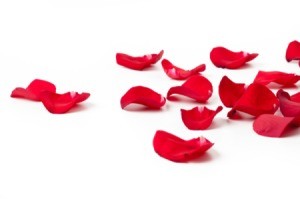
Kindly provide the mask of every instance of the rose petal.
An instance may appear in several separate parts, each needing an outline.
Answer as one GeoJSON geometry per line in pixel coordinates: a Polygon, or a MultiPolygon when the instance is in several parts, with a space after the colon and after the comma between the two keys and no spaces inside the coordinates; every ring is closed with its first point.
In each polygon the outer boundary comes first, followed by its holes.
{"type": "Polygon", "coordinates": [[[40,101],[40,94],[44,91],[55,92],[56,90],[56,89],[55,85],[47,81],[38,79],[35,79],[30,83],[26,89],[19,87],[16,88],[12,91],[11,96],[11,97],[16,98],[24,98],[30,100],[36,101],[40,101]]]}
{"type": "Polygon", "coordinates": [[[165,72],[170,78],[178,80],[183,80],[188,78],[193,75],[197,74],[200,72],[204,71],[206,67],[205,64],[202,64],[198,66],[193,69],[189,70],[185,70],[178,67],[172,64],[169,60],[165,59],[163,59],[161,63],[163,68],[165,72]]]}
{"type": "Polygon", "coordinates": [[[187,110],[181,109],[181,112],[182,120],[186,127],[191,130],[203,130],[208,128],[211,124],[216,114],[220,112],[223,108],[222,106],[218,106],[216,110],[211,110],[209,109],[204,106],[205,107],[194,107],[193,109],[189,110],[187,110]]]}
{"type": "Polygon", "coordinates": [[[82,93],[80,94],[76,92],[68,92],[63,94],[59,94],[52,92],[46,91],[41,94],[41,100],[46,109],[51,113],[60,114],[65,113],[67,112],[77,104],[86,100],[91,95],[88,93],[82,93]]]}
{"type": "Polygon", "coordinates": [[[279,100],[280,104],[280,110],[282,114],[286,117],[295,117],[295,120],[292,122],[296,125],[300,126],[300,103],[296,101],[292,101],[290,96],[289,93],[285,92],[285,91],[281,89],[277,92],[277,96],[279,100]]]}
{"type": "Polygon", "coordinates": [[[189,140],[184,140],[170,133],[160,130],[158,130],[155,135],[153,139],[153,146],[156,153],[160,156],[166,159],[176,162],[187,162],[191,160],[193,160],[199,157],[204,154],[207,150],[213,146],[214,145],[210,141],[203,137],[200,137],[189,140]]]}
{"type": "Polygon", "coordinates": [[[223,76],[223,77],[220,82],[219,87],[219,96],[222,102],[226,107],[231,108],[232,108],[237,101],[238,101],[245,91],[246,90],[245,85],[244,83],[236,83],[230,80],[227,76],[223,76]]]}
{"type": "Polygon", "coordinates": [[[263,85],[257,83],[253,83],[248,86],[248,87],[244,93],[241,97],[235,104],[232,110],[228,112],[227,116],[232,119],[239,119],[242,117],[238,114],[237,110],[251,115],[255,117],[256,117],[262,114],[274,114],[277,109],[278,109],[279,103],[278,99],[277,98],[270,89],[263,85]]]}
{"type": "Polygon", "coordinates": [[[280,137],[284,134],[287,127],[291,125],[294,119],[294,117],[283,117],[270,114],[264,114],[262,115],[261,115],[257,118],[256,119],[253,124],[253,128],[256,133],[263,136],[272,137],[280,137]]]}
{"type": "Polygon", "coordinates": [[[206,78],[202,76],[198,75],[194,75],[189,78],[180,86],[171,87],[168,92],[167,94],[167,98],[168,100],[172,100],[172,95],[175,94],[183,95],[202,103],[206,102],[211,96],[213,91],[213,88],[211,82],[206,78]]]}
{"type": "Polygon", "coordinates": [[[140,104],[148,107],[154,109],[158,109],[162,107],[166,102],[166,99],[160,94],[156,92],[149,88],[142,86],[137,86],[130,88],[122,97],[120,102],[121,104],[122,109],[123,109],[130,104],[136,103],[134,104],[140,104]]]}
{"type": "Polygon", "coordinates": [[[300,42],[299,42],[295,40],[291,42],[290,42],[287,48],[286,53],[286,60],[289,62],[293,60],[300,60],[300,42]]]}
{"type": "Polygon", "coordinates": [[[162,49],[159,54],[149,54],[151,55],[138,56],[136,57],[121,53],[117,53],[116,56],[116,60],[118,64],[131,69],[136,70],[142,70],[148,67],[149,67],[157,62],[162,58],[164,52],[162,49]]]}
{"type": "Polygon", "coordinates": [[[300,92],[296,93],[291,96],[290,97],[291,101],[292,101],[300,103],[300,92]]]}
{"type": "Polygon", "coordinates": [[[265,85],[267,85],[272,82],[275,83],[285,86],[291,86],[293,85],[300,80],[300,76],[292,73],[286,73],[278,71],[259,71],[256,76],[254,80],[254,82],[259,83],[265,85]]]}
{"type": "Polygon", "coordinates": [[[210,53],[210,58],[212,62],[216,67],[232,69],[236,69],[241,67],[245,65],[245,63],[250,61],[257,57],[259,55],[256,53],[249,53],[242,51],[238,52],[234,52],[227,49],[223,47],[214,47],[210,53]]]}

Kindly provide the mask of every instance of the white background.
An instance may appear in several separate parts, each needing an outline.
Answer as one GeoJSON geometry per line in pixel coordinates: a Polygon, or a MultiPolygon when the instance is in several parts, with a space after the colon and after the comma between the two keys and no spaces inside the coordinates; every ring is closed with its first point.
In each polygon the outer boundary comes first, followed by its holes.
{"type": "MultiPolygon", "coordinates": [[[[215,119],[213,125],[206,131],[190,131],[181,123],[180,108],[189,109],[199,104],[190,101],[176,102],[167,101],[166,106],[160,111],[125,111],[120,108],[120,98],[130,87],[138,85],[147,86],[164,95],[171,86],[180,85],[182,81],[171,80],[164,73],[159,62],[152,68],[145,71],[133,71],[117,65],[115,59],[116,51],[136,55],[158,53],[161,49],[165,50],[164,57],[183,68],[189,69],[202,63],[207,64],[207,70],[202,74],[211,80],[214,86],[214,93],[206,105],[213,109],[221,104],[217,92],[218,83],[223,75],[227,75],[234,81],[250,84],[258,70],[276,70],[299,73],[299,66],[295,63],[286,63],[285,58],[286,47],[291,40],[300,40],[299,17],[299,3],[293,0],[277,1],[240,1],[236,0],[184,1],[94,0],[55,0],[51,1],[33,0],[1,0],[0,6],[0,199],[47,199],[150,198],[299,198],[300,160],[300,137],[297,129],[288,136],[278,139],[262,137],[252,131],[252,120],[240,121],[228,120],[226,116],[228,109],[224,109],[215,119]],[[76,91],[91,92],[91,97],[79,107],[67,114],[59,115],[50,114],[40,103],[10,98],[11,91],[18,86],[26,87],[34,78],[44,79],[55,83],[59,92],[76,91]],[[157,129],[165,130],[186,139],[202,135],[216,144],[199,161],[185,164],[174,163],[160,157],[153,151],[152,139],[157,129]],[[247,67],[237,70],[220,69],[213,66],[209,58],[210,49],[217,46],[224,46],[235,51],[242,50],[261,54],[247,67]]],[[[292,94],[298,89],[288,89],[292,94]]]]}

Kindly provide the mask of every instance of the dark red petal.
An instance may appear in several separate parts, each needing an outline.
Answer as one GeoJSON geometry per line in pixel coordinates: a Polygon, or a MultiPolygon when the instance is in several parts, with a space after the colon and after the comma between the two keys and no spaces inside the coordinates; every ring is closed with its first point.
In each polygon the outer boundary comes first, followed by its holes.
{"type": "Polygon", "coordinates": [[[24,98],[30,100],[36,101],[40,101],[40,94],[44,91],[55,92],[56,90],[56,89],[55,85],[47,81],[38,79],[35,79],[30,83],[26,89],[19,87],[18,87],[12,91],[11,96],[11,97],[16,98],[24,98]]]}
{"type": "Polygon", "coordinates": [[[259,71],[254,80],[254,82],[266,85],[272,82],[275,83],[285,86],[291,86],[293,85],[300,80],[300,76],[292,73],[286,73],[278,71],[259,71]]]}
{"type": "Polygon", "coordinates": [[[275,112],[278,108],[279,104],[279,102],[277,98],[270,89],[263,85],[257,83],[253,83],[248,86],[248,87],[244,93],[241,97],[236,103],[233,108],[228,114],[227,116],[230,118],[234,119],[238,119],[240,117],[235,115],[237,110],[251,115],[256,117],[262,114],[274,114],[275,112]]]}
{"type": "Polygon", "coordinates": [[[286,53],[286,60],[289,62],[293,60],[300,60],[300,42],[299,42],[295,40],[291,42],[290,42],[287,48],[286,53]]]}
{"type": "Polygon", "coordinates": [[[249,53],[242,51],[238,52],[234,52],[227,49],[223,47],[214,47],[210,53],[210,58],[212,62],[216,67],[232,69],[236,69],[241,67],[245,65],[246,63],[247,62],[252,60],[258,56],[258,54],[256,53],[249,53]]]}
{"type": "Polygon", "coordinates": [[[283,117],[270,114],[265,114],[261,115],[254,121],[253,126],[254,131],[258,134],[263,136],[272,137],[280,137],[284,134],[287,127],[291,125],[294,119],[294,117],[283,117]]]}
{"type": "Polygon", "coordinates": [[[191,160],[193,160],[199,157],[210,148],[214,145],[210,141],[203,137],[200,137],[189,140],[184,140],[170,133],[160,130],[158,130],[155,135],[153,139],[153,146],[156,153],[162,157],[169,160],[176,162],[187,162],[191,160]]]}
{"type": "Polygon", "coordinates": [[[177,94],[186,96],[195,100],[199,102],[205,102],[211,97],[213,90],[213,88],[211,82],[206,78],[202,76],[198,75],[194,75],[189,78],[180,86],[171,87],[168,92],[167,95],[167,99],[171,100],[173,94],[177,94]]]}
{"type": "Polygon", "coordinates": [[[172,64],[169,60],[165,59],[163,59],[161,63],[163,68],[165,72],[170,78],[178,80],[182,80],[186,79],[191,76],[199,73],[200,72],[204,71],[206,67],[205,64],[202,64],[198,66],[193,69],[189,70],[185,70],[178,67],[172,64]]]}
{"type": "Polygon", "coordinates": [[[244,83],[236,83],[230,80],[227,76],[223,76],[223,77],[220,82],[219,87],[219,96],[223,104],[227,107],[232,108],[237,101],[238,101],[245,91],[246,90],[245,85],[244,83]]]}
{"type": "Polygon", "coordinates": [[[166,102],[166,99],[160,94],[156,92],[149,88],[141,86],[136,86],[131,88],[122,96],[121,101],[121,105],[122,109],[123,109],[130,104],[136,103],[134,104],[140,104],[148,107],[154,109],[158,109],[162,107],[166,102]]]}
{"type": "Polygon", "coordinates": [[[186,127],[191,130],[203,130],[208,128],[211,124],[216,114],[220,112],[223,108],[222,106],[218,106],[216,110],[211,110],[209,109],[204,106],[205,107],[194,107],[193,109],[189,110],[187,110],[181,109],[181,112],[182,120],[186,127]]]}
{"type": "Polygon", "coordinates": [[[117,53],[116,56],[116,60],[118,64],[131,69],[138,70],[142,70],[146,68],[152,66],[150,65],[154,64],[162,58],[164,52],[162,49],[159,54],[153,54],[141,56],[138,56],[136,57],[121,53],[117,53]]]}
{"type": "Polygon", "coordinates": [[[63,94],[59,94],[47,91],[46,91],[41,94],[41,100],[43,104],[48,111],[52,113],[59,114],[65,113],[67,112],[77,104],[87,99],[90,95],[89,93],[82,93],[80,94],[76,92],[68,92],[63,94]]]}

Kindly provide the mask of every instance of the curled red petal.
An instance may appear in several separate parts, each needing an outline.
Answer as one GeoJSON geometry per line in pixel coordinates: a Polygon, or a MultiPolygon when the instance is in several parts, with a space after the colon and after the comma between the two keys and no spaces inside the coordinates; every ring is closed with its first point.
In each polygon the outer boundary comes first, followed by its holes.
{"type": "Polygon", "coordinates": [[[294,117],[283,117],[270,114],[265,114],[261,115],[257,118],[256,119],[253,124],[253,128],[256,133],[263,136],[272,137],[281,137],[285,132],[288,126],[292,126],[291,125],[294,119],[294,117]]]}
{"type": "Polygon", "coordinates": [[[219,113],[223,108],[222,106],[218,106],[216,110],[211,110],[207,108],[205,106],[203,107],[194,107],[193,109],[189,110],[187,110],[181,109],[181,114],[182,120],[186,127],[191,130],[203,130],[208,128],[211,124],[213,120],[217,113],[219,113]]]}
{"type": "Polygon", "coordinates": [[[176,162],[187,162],[195,159],[199,157],[214,145],[210,141],[203,137],[194,138],[190,140],[184,140],[170,133],[160,130],[158,130],[155,135],[153,139],[153,146],[156,153],[160,156],[166,159],[176,162]]]}
{"type": "Polygon", "coordinates": [[[293,60],[300,60],[300,42],[299,42],[295,40],[291,42],[290,42],[287,48],[286,53],[286,60],[289,62],[293,60]]]}
{"type": "Polygon", "coordinates": [[[47,81],[38,79],[35,79],[30,83],[26,89],[24,88],[18,87],[13,90],[11,94],[11,97],[16,98],[24,98],[30,100],[36,101],[40,101],[40,94],[44,91],[55,92],[56,90],[56,89],[55,85],[47,81]]]}
{"type": "Polygon", "coordinates": [[[202,64],[190,70],[185,70],[178,67],[172,64],[169,60],[165,59],[163,59],[161,63],[165,73],[166,73],[170,78],[178,80],[183,80],[188,78],[193,75],[200,73],[198,72],[203,72],[206,68],[205,64],[202,64]]]}
{"type": "Polygon", "coordinates": [[[256,117],[263,114],[274,114],[277,109],[278,109],[279,103],[278,99],[277,98],[271,90],[265,86],[261,84],[255,83],[253,83],[249,85],[244,93],[241,97],[235,104],[232,110],[228,112],[227,116],[230,118],[234,119],[238,119],[241,117],[236,115],[238,110],[239,111],[240,111],[256,117]]]}
{"type": "Polygon", "coordinates": [[[76,92],[68,92],[63,94],[59,94],[52,92],[46,91],[41,94],[41,100],[46,109],[50,112],[56,114],[60,114],[65,113],[67,112],[77,104],[84,101],[89,98],[90,94],[88,93],[82,93],[80,94],[76,92]]]}
{"type": "Polygon", "coordinates": [[[137,86],[130,88],[122,97],[120,102],[121,104],[121,108],[123,109],[130,104],[140,104],[148,107],[154,109],[158,109],[162,107],[166,102],[166,101],[165,97],[149,88],[142,86],[137,86]]]}
{"type": "Polygon", "coordinates": [[[278,71],[259,71],[256,76],[254,80],[254,82],[259,83],[265,85],[267,85],[272,82],[275,83],[279,84],[283,86],[291,86],[293,85],[300,80],[300,76],[292,73],[286,73],[278,71]]]}
{"type": "Polygon", "coordinates": [[[210,53],[210,58],[212,62],[216,67],[232,69],[236,69],[241,67],[243,66],[248,62],[252,60],[258,56],[258,54],[256,53],[249,53],[242,51],[238,52],[234,52],[230,50],[223,47],[214,47],[210,53]]]}
{"type": "Polygon", "coordinates": [[[246,90],[245,85],[244,83],[236,83],[230,80],[227,76],[223,76],[223,77],[220,82],[219,87],[219,96],[221,100],[225,107],[232,108],[237,101],[238,101],[245,91],[246,90]]]}
{"type": "Polygon", "coordinates": [[[181,95],[186,96],[195,100],[198,102],[202,102],[203,103],[207,101],[211,96],[213,91],[213,88],[211,82],[206,78],[202,76],[198,75],[194,75],[189,78],[180,86],[171,87],[168,92],[167,95],[167,99],[171,100],[173,94],[177,94],[181,95]]]}
{"type": "Polygon", "coordinates": [[[137,57],[132,56],[122,53],[117,53],[116,56],[116,60],[118,64],[131,69],[136,70],[142,70],[148,67],[149,67],[157,62],[162,58],[164,51],[162,50],[157,54],[152,54],[141,56],[135,56],[137,57]]]}

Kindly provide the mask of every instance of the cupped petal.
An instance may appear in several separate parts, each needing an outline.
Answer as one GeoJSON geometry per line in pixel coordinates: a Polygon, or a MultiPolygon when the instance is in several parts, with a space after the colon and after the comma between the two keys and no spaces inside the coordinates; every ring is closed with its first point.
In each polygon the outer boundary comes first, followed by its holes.
{"type": "Polygon", "coordinates": [[[18,87],[13,90],[11,94],[11,97],[16,98],[22,98],[35,101],[41,101],[40,97],[41,93],[45,91],[54,92],[56,91],[56,89],[55,85],[47,81],[38,79],[35,79],[29,84],[27,88],[24,88],[18,87]]]}
{"type": "Polygon", "coordinates": [[[154,151],[160,156],[166,159],[176,162],[187,162],[196,159],[202,155],[209,149],[213,146],[213,143],[212,143],[207,139],[203,137],[194,138],[190,140],[184,140],[172,134],[165,131],[159,130],[158,130],[155,135],[153,139],[153,143],[154,151]]]}
{"type": "Polygon", "coordinates": [[[295,117],[283,117],[270,114],[263,114],[256,118],[256,119],[253,124],[253,128],[256,133],[263,136],[272,137],[281,137],[286,131],[287,127],[292,126],[292,125],[294,118],[295,117]]]}
{"type": "Polygon", "coordinates": [[[160,94],[149,88],[142,86],[137,86],[130,88],[121,98],[120,104],[121,102],[121,108],[123,109],[129,105],[132,104],[139,104],[143,105],[152,109],[158,109],[162,107],[166,102],[166,99],[160,94]]]}
{"type": "Polygon", "coordinates": [[[82,102],[89,98],[90,94],[88,93],[82,93],[80,94],[76,92],[69,92],[62,94],[58,94],[53,92],[45,91],[41,93],[41,100],[46,109],[51,113],[58,114],[66,113],[67,112],[77,104],[82,102]]]}
{"type": "Polygon", "coordinates": [[[205,106],[203,107],[194,107],[193,109],[189,110],[181,109],[181,114],[182,120],[186,127],[191,130],[204,130],[208,128],[211,125],[214,118],[223,108],[222,106],[218,106],[216,110],[211,110],[205,107],[205,106]]]}
{"type": "Polygon", "coordinates": [[[231,80],[226,76],[223,76],[223,77],[220,82],[219,87],[219,96],[221,100],[225,107],[232,108],[234,105],[240,98],[243,94],[245,92],[246,88],[244,83],[236,83],[231,80]]]}
{"type": "Polygon", "coordinates": [[[275,83],[279,84],[283,86],[292,86],[300,80],[300,76],[293,73],[286,73],[278,71],[259,71],[256,76],[254,80],[254,82],[259,83],[264,85],[268,85],[270,83],[275,83]]]}
{"type": "Polygon", "coordinates": [[[300,60],[300,42],[299,42],[295,40],[291,42],[290,42],[287,48],[286,53],[286,60],[289,62],[295,60],[300,60]]]}
{"type": "Polygon", "coordinates": [[[206,65],[204,64],[202,64],[190,70],[185,70],[174,65],[168,60],[167,59],[163,59],[161,63],[165,73],[172,79],[180,80],[184,80],[188,78],[193,75],[197,74],[204,71],[206,69],[206,65]]]}
{"type": "Polygon", "coordinates": [[[238,52],[234,52],[226,48],[222,47],[214,47],[210,53],[210,58],[212,62],[216,67],[232,69],[236,69],[241,67],[243,66],[248,62],[252,60],[258,56],[258,54],[256,53],[250,53],[242,51],[238,52]]]}
{"type": "Polygon", "coordinates": [[[213,88],[211,82],[206,78],[202,76],[198,75],[194,75],[189,78],[180,86],[171,87],[167,93],[167,98],[168,100],[172,100],[172,95],[177,94],[185,96],[193,99],[197,101],[198,102],[203,103],[207,101],[211,96],[213,91],[213,88]]]}
{"type": "Polygon", "coordinates": [[[118,64],[131,69],[136,70],[142,70],[148,67],[149,67],[157,62],[162,58],[164,51],[162,50],[157,54],[152,54],[140,56],[133,56],[122,53],[117,53],[116,56],[116,61],[118,64]]]}

